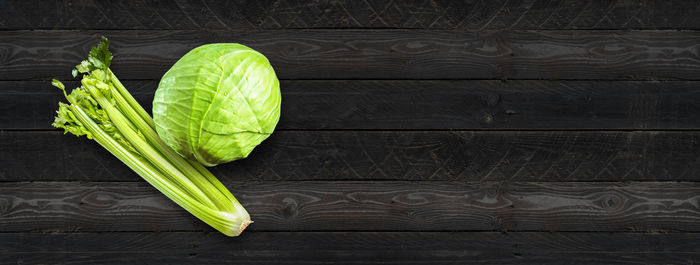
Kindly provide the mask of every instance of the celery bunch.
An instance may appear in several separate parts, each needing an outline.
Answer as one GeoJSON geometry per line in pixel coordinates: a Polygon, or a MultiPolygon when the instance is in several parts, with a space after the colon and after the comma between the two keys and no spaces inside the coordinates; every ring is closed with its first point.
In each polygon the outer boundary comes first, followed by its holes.
{"type": "Polygon", "coordinates": [[[70,104],[60,103],[53,125],[77,136],[85,136],[89,139],[93,139],[133,170],[154,187],[192,214],[219,231],[229,236],[238,236],[251,222],[249,214],[228,190],[203,166],[197,162],[185,159],[164,143],[156,133],[153,119],[134,99],[109,68],[112,58],[107,38],[102,37],[100,43],[91,49],[88,59],[81,62],[73,71],[73,76],[82,75],[81,86],[74,89],[68,95],[63,84],[54,78],[52,84],[62,90],[66,98],[70,104]]]}

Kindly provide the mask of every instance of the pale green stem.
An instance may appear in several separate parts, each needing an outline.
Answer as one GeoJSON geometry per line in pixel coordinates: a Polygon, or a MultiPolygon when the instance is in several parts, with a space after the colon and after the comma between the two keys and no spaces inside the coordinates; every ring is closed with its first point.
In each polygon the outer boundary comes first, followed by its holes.
{"type": "Polygon", "coordinates": [[[140,159],[122,146],[106,133],[76,104],[71,104],[69,107],[78,120],[92,133],[93,139],[133,170],[149,183],[162,193],[192,214],[209,225],[228,236],[238,236],[246,226],[251,223],[249,215],[244,211],[242,206],[236,208],[237,212],[232,212],[228,213],[214,210],[194,200],[188,195],[161,178],[162,173],[155,167],[147,161],[140,159]]]}
{"type": "Polygon", "coordinates": [[[168,160],[137,134],[135,130],[129,125],[130,123],[97,88],[90,84],[85,83],[83,78],[83,85],[90,93],[93,97],[107,113],[110,119],[123,136],[127,139],[138,152],[161,170],[161,171],[169,176],[185,190],[189,192],[202,203],[216,209],[216,204],[186,176],[181,172],[168,160]]]}
{"type": "Polygon", "coordinates": [[[112,96],[115,100],[117,108],[124,114],[129,121],[133,122],[136,127],[153,146],[179,169],[192,180],[198,188],[208,195],[209,199],[215,203],[218,209],[224,211],[233,210],[232,201],[223,194],[199,172],[181,156],[164,143],[154,130],[154,129],[147,124],[126,101],[124,97],[118,91],[112,90],[112,96]]]}

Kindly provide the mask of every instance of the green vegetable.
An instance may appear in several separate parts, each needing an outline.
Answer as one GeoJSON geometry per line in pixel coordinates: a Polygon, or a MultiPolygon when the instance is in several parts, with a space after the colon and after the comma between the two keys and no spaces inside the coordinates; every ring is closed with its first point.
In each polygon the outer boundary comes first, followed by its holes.
{"type": "Polygon", "coordinates": [[[211,166],[247,157],[251,151],[272,133],[279,119],[281,102],[279,82],[271,65],[263,55],[243,45],[234,43],[220,43],[200,46],[187,53],[166,72],[159,84],[153,103],[153,114],[157,132],[168,145],[183,156],[198,161],[207,166],[211,166]]]}
{"type": "Polygon", "coordinates": [[[109,68],[113,56],[108,48],[108,40],[102,36],[101,42],[90,51],[88,60],[82,61],[73,71],[73,76],[82,75],[81,85],[67,95],[64,84],[54,79],[52,84],[62,90],[70,104],[59,103],[58,114],[53,125],[77,136],[85,135],[89,139],[93,139],[123,162],[154,187],[198,218],[228,236],[237,236],[251,223],[249,214],[227,189],[202,165],[194,161],[187,160],[177,154],[160,139],[155,130],[152,118],[134,99],[109,68]]]}

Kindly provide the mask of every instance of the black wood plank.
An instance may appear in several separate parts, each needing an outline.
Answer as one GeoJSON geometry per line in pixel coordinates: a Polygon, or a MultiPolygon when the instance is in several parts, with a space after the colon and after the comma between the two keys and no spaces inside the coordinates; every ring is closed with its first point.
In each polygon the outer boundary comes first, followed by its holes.
{"type": "Polygon", "coordinates": [[[175,233],[60,233],[43,234],[0,233],[0,253],[3,257],[0,264],[36,264],[53,263],[59,259],[64,264],[292,264],[529,264],[694,264],[700,260],[700,242],[698,234],[678,233],[664,234],[616,233],[475,233],[389,232],[330,232],[296,233],[283,232],[265,233],[249,232],[238,238],[226,238],[217,234],[179,232],[175,233]]]}
{"type": "MultiPolygon", "coordinates": [[[[696,132],[509,132],[445,132],[437,131],[415,132],[284,131],[275,133],[252,153],[248,158],[212,168],[212,172],[221,179],[230,180],[340,180],[355,179],[378,180],[424,180],[599,181],[646,180],[700,181],[700,133],[696,132]]],[[[0,181],[59,181],[74,180],[97,181],[136,181],[140,178],[95,142],[56,132],[0,132],[0,181]]]]}
{"type": "Polygon", "coordinates": [[[85,57],[88,48],[96,44],[101,33],[112,39],[115,56],[113,69],[121,79],[158,79],[180,57],[189,50],[201,44],[216,42],[240,42],[260,51],[268,57],[281,79],[625,79],[629,80],[670,79],[699,80],[700,60],[697,48],[700,31],[493,31],[477,33],[456,33],[447,31],[376,30],[307,30],[251,31],[137,31],[0,31],[0,80],[46,79],[52,77],[68,78],[72,67],[85,57]]]}
{"type": "Polygon", "coordinates": [[[117,1],[74,1],[60,0],[50,4],[38,0],[4,1],[0,7],[0,29],[231,29],[282,29],[305,28],[406,28],[466,30],[470,31],[491,29],[700,29],[700,9],[696,1],[688,0],[667,1],[663,0],[566,1],[509,1],[505,0],[485,1],[433,1],[419,0],[397,1],[356,1],[350,0],[328,1],[214,1],[184,0],[180,1],[140,0],[125,3],[117,1]]]}
{"type": "MultiPolygon", "coordinates": [[[[52,86],[49,81],[4,81],[0,83],[0,129],[56,129],[51,126],[54,120],[59,102],[67,102],[62,92],[58,89],[52,86]]],[[[153,96],[158,85],[156,81],[125,81],[125,85],[130,92],[150,114],[153,96]]],[[[78,81],[69,81],[64,83],[66,87],[71,89],[80,85],[78,81]]]]}
{"type": "MultiPolygon", "coordinates": [[[[597,81],[348,81],[282,80],[281,84],[283,96],[283,113],[277,129],[312,129],[514,129],[700,129],[700,120],[700,82],[688,81],[650,82],[628,81],[611,82],[597,81]]],[[[54,114],[63,95],[46,81],[0,81],[0,129],[50,129],[54,114]]],[[[149,112],[154,92],[158,84],[154,81],[124,81],[127,87],[149,112]]],[[[68,82],[69,87],[77,86],[77,82],[68,82]]]]}
{"type": "MultiPolygon", "coordinates": [[[[488,231],[496,230],[527,231],[700,231],[700,182],[583,183],[579,182],[538,183],[528,182],[493,183],[435,182],[351,181],[257,182],[234,181],[225,183],[247,209],[255,223],[248,228],[253,231],[488,231]]],[[[143,182],[18,182],[4,183],[0,188],[0,231],[214,231],[210,228],[143,182]]]]}

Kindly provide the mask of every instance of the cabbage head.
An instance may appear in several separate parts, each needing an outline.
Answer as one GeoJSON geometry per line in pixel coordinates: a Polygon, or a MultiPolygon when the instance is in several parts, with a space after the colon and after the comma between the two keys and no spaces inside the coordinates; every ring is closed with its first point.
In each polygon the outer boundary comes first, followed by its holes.
{"type": "Polygon", "coordinates": [[[272,133],[280,117],[281,100],[279,82],[273,69],[266,57],[251,48],[235,43],[218,43],[199,46],[186,54],[165,73],[160,82],[153,101],[153,116],[157,132],[164,142],[184,157],[198,161],[208,167],[247,157],[251,151],[272,133]]]}

